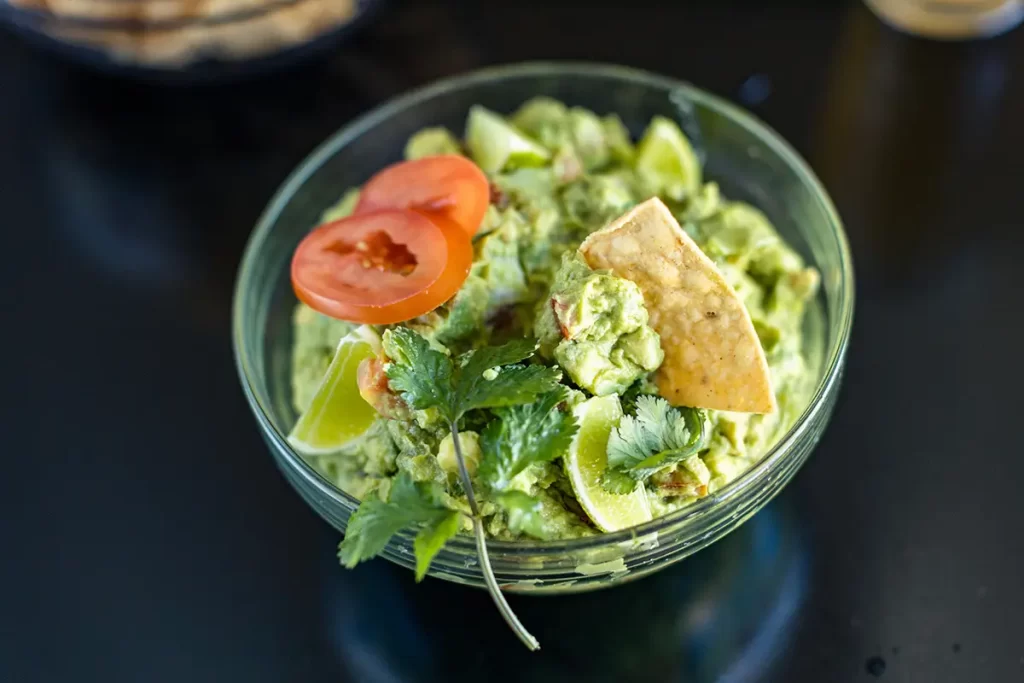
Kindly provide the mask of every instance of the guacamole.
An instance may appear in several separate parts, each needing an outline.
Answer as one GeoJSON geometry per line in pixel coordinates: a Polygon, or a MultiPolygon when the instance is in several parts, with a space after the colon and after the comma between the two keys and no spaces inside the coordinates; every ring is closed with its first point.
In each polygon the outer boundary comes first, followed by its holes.
{"type": "MultiPolygon", "coordinates": [[[[473,240],[474,258],[470,272],[458,293],[439,308],[408,322],[375,328],[382,334],[384,356],[392,353],[389,328],[403,327],[414,331],[452,359],[468,351],[522,337],[537,339],[538,351],[532,362],[559,369],[569,407],[593,397],[617,396],[627,418],[650,403],[638,398],[659,393],[653,377],[666,360],[667,343],[653,326],[652,301],[637,283],[607,270],[591,268],[577,249],[584,240],[645,200],[658,197],[743,304],[764,354],[777,409],[762,414],[703,410],[689,423],[675,412],[681,443],[695,424],[702,425],[700,442],[688,456],[644,472],[640,487],[654,517],[679,509],[721,488],[748,469],[794,421],[806,403],[812,380],[802,333],[804,313],[817,292],[819,278],[755,207],[723,197],[715,181],[706,182],[697,156],[677,124],[663,117],[652,120],[635,145],[622,120],[538,97],[507,117],[474,106],[464,139],[443,128],[428,128],[409,139],[404,152],[409,159],[452,153],[467,155],[485,171],[491,184],[491,204],[473,240]]],[[[404,408],[380,417],[362,437],[335,453],[305,456],[342,489],[361,499],[373,494],[384,500],[400,472],[415,482],[438,483],[446,507],[469,513],[458,476],[452,435],[435,411],[404,408]]],[[[531,464],[513,477],[510,488],[533,497],[548,538],[573,538],[601,532],[578,501],[560,458],[531,464]]],[[[293,318],[292,399],[297,412],[306,411],[327,369],[339,340],[357,326],[327,317],[299,303],[293,318]]],[[[485,530],[490,537],[513,540],[530,536],[529,528],[502,506],[480,500],[485,530]]],[[[475,477],[488,418],[482,411],[466,415],[457,438],[469,473],[475,477]]],[[[324,220],[342,218],[355,210],[359,189],[340,190],[339,202],[325,211],[324,220]]]]}
{"type": "Polygon", "coordinates": [[[657,369],[664,358],[658,334],[647,325],[648,315],[640,289],[631,281],[606,273],[592,271],[578,254],[565,253],[549,292],[548,304],[539,306],[534,331],[539,340],[541,354],[554,360],[579,387],[596,396],[624,393],[632,384],[657,369]]]}

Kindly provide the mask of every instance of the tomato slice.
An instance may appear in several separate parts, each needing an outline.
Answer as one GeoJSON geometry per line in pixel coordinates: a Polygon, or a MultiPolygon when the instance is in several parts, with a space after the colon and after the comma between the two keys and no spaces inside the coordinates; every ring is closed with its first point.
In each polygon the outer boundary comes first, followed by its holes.
{"type": "Polygon", "coordinates": [[[459,225],[442,216],[428,216],[409,210],[385,210],[355,215],[321,225],[304,238],[293,255],[291,270],[293,289],[300,300],[323,314],[347,321],[370,324],[391,324],[412,319],[436,308],[454,295],[467,277],[473,259],[473,249],[469,238],[459,225]]]}
{"type": "Polygon", "coordinates": [[[403,401],[390,389],[385,371],[385,359],[378,357],[371,357],[362,360],[357,369],[357,384],[361,397],[375,409],[380,415],[389,419],[401,419],[410,417],[403,401]]]}
{"type": "Polygon", "coordinates": [[[439,155],[395,164],[384,169],[372,177],[361,190],[355,213],[385,209],[415,209],[431,215],[442,215],[458,224],[471,236],[475,234],[483,220],[490,200],[490,185],[484,173],[470,159],[457,155],[439,155]]]}

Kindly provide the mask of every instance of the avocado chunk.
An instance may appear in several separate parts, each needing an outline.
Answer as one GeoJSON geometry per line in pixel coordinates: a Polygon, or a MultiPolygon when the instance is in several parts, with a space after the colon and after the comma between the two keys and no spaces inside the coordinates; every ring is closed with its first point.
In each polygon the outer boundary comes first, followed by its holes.
{"type": "Polygon", "coordinates": [[[431,156],[458,154],[462,153],[461,145],[451,132],[442,127],[433,127],[424,129],[413,135],[406,144],[404,151],[404,155],[407,160],[414,160],[431,156]]]}
{"type": "Polygon", "coordinates": [[[529,167],[542,165],[550,159],[550,154],[545,148],[497,114],[481,106],[475,106],[470,109],[466,127],[466,144],[472,158],[484,172],[493,174],[508,168],[529,167]]]}
{"type": "Polygon", "coordinates": [[[606,272],[596,272],[590,269],[577,253],[566,253],[546,299],[540,305],[535,324],[542,354],[555,360],[577,385],[594,395],[602,396],[625,391],[632,383],[657,369],[664,358],[658,334],[647,324],[648,316],[641,291],[634,283],[606,272]]]}

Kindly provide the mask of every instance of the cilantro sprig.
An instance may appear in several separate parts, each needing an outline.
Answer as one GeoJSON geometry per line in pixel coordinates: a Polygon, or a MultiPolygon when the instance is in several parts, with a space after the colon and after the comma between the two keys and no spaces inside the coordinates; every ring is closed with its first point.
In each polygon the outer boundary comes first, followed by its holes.
{"type": "MultiPolygon", "coordinates": [[[[409,407],[418,410],[434,409],[451,431],[460,479],[470,508],[480,563],[487,587],[503,617],[529,649],[538,649],[540,645],[519,621],[503,597],[490,564],[481,516],[459,437],[459,422],[470,410],[493,409],[498,419],[490,423],[481,436],[480,478],[496,502],[507,510],[510,528],[540,537],[546,535],[538,501],[528,495],[510,488],[512,478],[534,462],[549,461],[561,453],[576,430],[571,416],[556,408],[567,396],[559,384],[561,373],[555,368],[520,363],[534,353],[537,343],[524,339],[471,351],[453,359],[411,329],[396,327],[385,333],[383,345],[389,360],[385,367],[390,386],[409,407]]],[[[401,474],[396,480],[387,503],[371,497],[364,501],[352,519],[341,547],[341,560],[349,566],[380,553],[394,533],[410,524],[420,527],[414,545],[417,562],[417,577],[421,579],[434,556],[458,530],[458,513],[441,508],[438,489],[404,481],[401,474]]]]}
{"type": "Polygon", "coordinates": [[[531,495],[513,488],[513,480],[531,464],[551,461],[565,452],[578,428],[572,413],[558,408],[569,396],[564,386],[537,397],[531,404],[494,410],[498,419],[489,423],[482,433],[480,439],[482,455],[478,476],[487,488],[491,498],[507,512],[509,528],[513,531],[542,539],[550,538],[552,534],[541,511],[540,502],[531,495]]]}
{"type": "Polygon", "coordinates": [[[558,405],[566,400],[568,392],[563,386],[539,396],[533,403],[495,410],[499,419],[488,424],[480,438],[483,457],[479,469],[480,478],[492,489],[499,492],[508,490],[512,479],[533,463],[548,462],[565,452],[577,430],[577,426],[570,413],[558,410],[558,405]]]}
{"type": "Polygon", "coordinates": [[[602,487],[614,494],[625,494],[635,490],[636,484],[664,468],[693,456],[705,447],[706,439],[705,413],[694,408],[673,408],[664,399],[648,395],[641,395],[636,400],[636,416],[624,416],[610,435],[607,448],[608,466],[602,476],[602,487]]]}
{"type": "Polygon", "coordinates": [[[494,494],[494,500],[506,511],[508,528],[515,533],[521,533],[544,540],[553,537],[550,521],[544,516],[541,503],[538,499],[520,490],[512,489],[505,492],[494,494]]]}
{"type": "Polygon", "coordinates": [[[431,347],[428,341],[414,331],[404,328],[396,328],[388,332],[389,338],[385,343],[391,360],[386,369],[390,387],[397,392],[410,407],[418,410],[436,408],[447,423],[455,423],[467,412],[474,409],[512,406],[532,401],[539,395],[556,387],[561,375],[557,369],[536,365],[517,364],[532,355],[537,344],[526,339],[516,340],[497,347],[487,347],[468,352],[454,361],[447,355],[431,347]]]}
{"type": "Polygon", "coordinates": [[[432,482],[415,483],[407,473],[402,472],[395,479],[391,487],[388,501],[384,502],[373,492],[367,497],[350,519],[344,539],[339,548],[339,558],[346,567],[352,568],[360,562],[373,558],[381,552],[395,533],[409,526],[420,527],[413,544],[416,560],[416,580],[420,581],[425,575],[430,563],[447,540],[454,536],[459,527],[459,513],[443,506],[440,486],[432,482]]]}

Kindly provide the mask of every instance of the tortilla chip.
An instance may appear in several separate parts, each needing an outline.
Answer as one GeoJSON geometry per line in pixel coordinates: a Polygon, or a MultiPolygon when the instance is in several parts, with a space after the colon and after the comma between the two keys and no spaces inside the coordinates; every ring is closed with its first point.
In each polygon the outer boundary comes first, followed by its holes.
{"type": "Polygon", "coordinates": [[[763,413],[773,412],[776,408],[767,361],[748,312],[714,264],[682,229],[669,210],[657,197],[638,205],[606,227],[590,235],[579,248],[591,268],[608,270],[637,284],[643,293],[652,328],[659,333],[666,358],[654,377],[661,395],[672,404],[728,411],[763,413]]]}

